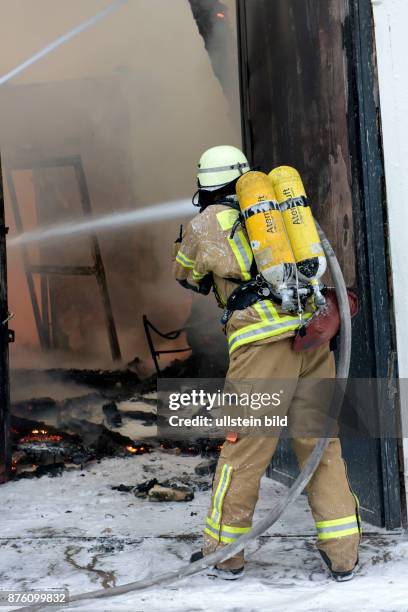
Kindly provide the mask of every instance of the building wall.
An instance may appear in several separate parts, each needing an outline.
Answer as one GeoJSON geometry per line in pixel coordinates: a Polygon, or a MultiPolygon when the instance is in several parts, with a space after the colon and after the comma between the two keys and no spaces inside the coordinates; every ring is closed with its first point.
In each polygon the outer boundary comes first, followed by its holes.
{"type": "Polygon", "coordinates": [[[408,22],[408,3],[404,0],[372,0],[375,26],[381,111],[388,210],[390,247],[393,286],[399,374],[400,381],[404,455],[405,489],[408,490],[408,396],[406,389],[408,374],[408,326],[407,322],[408,312],[408,249],[407,230],[405,221],[408,201],[408,82],[407,61],[408,43],[406,27],[408,22]]]}
{"type": "MultiPolygon", "coordinates": [[[[26,156],[36,159],[81,154],[95,215],[142,207],[180,198],[190,198],[196,188],[195,172],[197,160],[204,149],[217,144],[240,145],[238,78],[236,73],[236,106],[231,107],[213,70],[187,0],[131,0],[116,12],[48,55],[0,89],[0,148],[5,159],[26,156]]],[[[157,324],[172,329],[183,324],[190,311],[192,297],[172,280],[170,254],[181,220],[173,221],[101,235],[100,239],[122,350],[127,361],[146,352],[140,315],[147,313],[157,324]]],[[[1,4],[0,35],[0,77],[61,35],[107,6],[111,0],[3,0],[1,4]]],[[[92,279],[80,279],[80,292],[77,280],[57,280],[61,314],[60,323],[75,361],[82,355],[102,365],[110,359],[100,300],[92,279]]],[[[33,213],[35,189],[41,196],[41,215],[47,224],[80,217],[75,181],[69,172],[46,171],[34,178],[29,172],[16,174],[17,190],[26,228],[37,222],[33,213]]],[[[18,249],[10,249],[9,258],[10,307],[15,313],[16,344],[11,347],[13,365],[19,363],[18,354],[27,354],[31,360],[38,360],[38,342],[18,249]]],[[[86,246],[83,241],[43,252],[43,262],[83,264],[82,253],[86,246]]],[[[13,221],[6,188],[7,221],[13,234],[13,221]]],[[[42,256],[33,248],[35,259],[42,256]]],[[[233,10],[230,23],[235,26],[233,10]]]]}

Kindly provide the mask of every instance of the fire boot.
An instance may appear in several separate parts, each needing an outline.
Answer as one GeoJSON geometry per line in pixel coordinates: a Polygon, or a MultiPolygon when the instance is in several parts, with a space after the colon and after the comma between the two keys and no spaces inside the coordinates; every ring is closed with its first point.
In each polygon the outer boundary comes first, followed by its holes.
{"type": "MultiPolygon", "coordinates": [[[[244,566],[238,569],[226,570],[220,568],[214,567],[208,568],[208,575],[220,578],[224,580],[236,580],[241,578],[244,574],[244,566]]],[[[193,553],[190,558],[190,564],[200,560],[204,558],[203,552],[201,550],[193,553]]]]}
{"type": "Polygon", "coordinates": [[[348,571],[333,571],[331,561],[324,551],[320,550],[319,551],[325,564],[328,568],[333,579],[337,582],[346,582],[352,580],[359,568],[359,563],[358,558],[355,567],[348,571]]]}

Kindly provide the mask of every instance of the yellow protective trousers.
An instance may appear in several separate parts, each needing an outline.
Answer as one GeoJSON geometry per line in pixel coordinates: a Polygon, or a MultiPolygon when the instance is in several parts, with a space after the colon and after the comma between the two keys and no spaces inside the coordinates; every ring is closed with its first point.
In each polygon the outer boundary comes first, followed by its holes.
{"type": "MultiPolygon", "coordinates": [[[[278,441],[277,437],[248,436],[241,437],[235,442],[225,442],[222,448],[214,480],[211,503],[205,526],[203,551],[206,556],[218,548],[233,542],[251,529],[253,515],[259,492],[260,481],[274,454],[278,441]]],[[[336,438],[331,439],[319,465],[307,488],[308,501],[316,524],[318,548],[332,570],[339,572],[351,570],[357,562],[361,530],[357,499],[350,488],[342,455],[340,441],[336,438]]],[[[275,379],[290,378],[295,379],[308,378],[324,379],[335,378],[334,358],[327,345],[317,349],[296,353],[292,349],[292,338],[276,342],[258,345],[254,344],[247,345],[232,355],[227,377],[228,381],[255,379],[275,379]]],[[[292,438],[292,444],[301,470],[318,440],[312,437],[292,438]]],[[[289,406],[285,407],[293,415],[306,411],[311,396],[302,395],[302,384],[299,392],[295,390],[289,406]]],[[[219,565],[222,569],[237,569],[245,563],[243,552],[219,565]]]]}

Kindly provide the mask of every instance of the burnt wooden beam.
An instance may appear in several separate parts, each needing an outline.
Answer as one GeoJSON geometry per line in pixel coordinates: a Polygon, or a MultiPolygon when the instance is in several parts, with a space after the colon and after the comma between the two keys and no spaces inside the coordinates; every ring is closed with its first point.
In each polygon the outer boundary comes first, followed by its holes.
{"type": "Polygon", "coordinates": [[[90,276],[95,275],[95,268],[91,266],[86,266],[50,265],[42,264],[36,265],[32,264],[29,266],[30,272],[42,275],[58,275],[81,276],[90,276]]]}

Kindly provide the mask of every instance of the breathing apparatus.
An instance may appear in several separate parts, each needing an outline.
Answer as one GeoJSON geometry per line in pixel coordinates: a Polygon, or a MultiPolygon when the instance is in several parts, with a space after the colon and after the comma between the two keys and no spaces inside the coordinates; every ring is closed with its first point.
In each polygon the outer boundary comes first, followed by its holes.
{"type": "Polygon", "coordinates": [[[273,186],[296,263],[297,274],[301,282],[312,287],[316,305],[320,306],[324,305],[325,300],[321,293],[321,286],[319,280],[327,270],[327,262],[317,230],[310,206],[300,174],[293,168],[286,166],[281,166],[270,172],[269,177],[273,186]]]}
{"type": "MultiPolygon", "coordinates": [[[[268,177],[264,172],[249,171],[237,181],[236,190],[241,213],[238,222],[245,225],[259,273],[255,280],[260,287],[258,293],[261,298],[270,297],[280,304],[284,312],[302,314],[308,298],[313,295],[316,307],[325,305],[320,279],[328,267],[299,172],[289,167],[281,167],[272,171],[268,177]]],[[[242,287],[233,295],[237,302],[237,295],[246,290],[242,287]]]]}
{"type": "Polygon", "coordinates": [[[240,284],[229,297],[221,322],[225,325],[234,310],[246,309],[260,299],[270,299],[281,305],[282,311],[299,315],[301,320],[309,297],[314,296],[314,304],[318,309],[326,304],[320,280],[327,268],[327,263],[302,181],[300,175],[294,168],[283,166],[271,171],[268,177],[265,173],[250,169],[249,163],[242,151],[233,146],[216,146],[206,151],[199,159],[197,177],[198,188],[191,201],[203,212],[209,205],[222,204],[238,210],[239,215],[231,233],[231,239],[239,225],[245,226],[256,266],[251,280],[240,284]]]}

